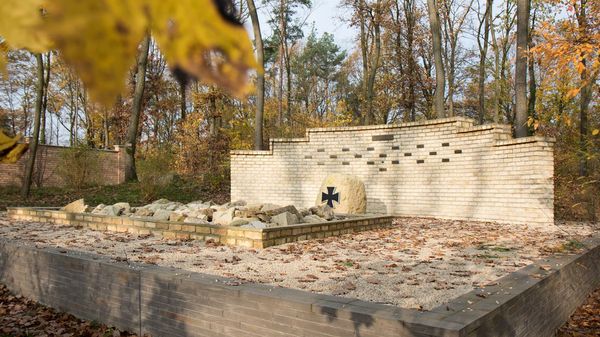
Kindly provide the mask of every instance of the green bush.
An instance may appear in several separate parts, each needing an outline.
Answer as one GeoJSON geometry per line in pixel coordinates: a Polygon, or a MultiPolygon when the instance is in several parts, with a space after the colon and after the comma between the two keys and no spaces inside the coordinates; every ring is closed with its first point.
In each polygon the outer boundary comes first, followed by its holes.
{"type": "Polygon", "coordinates": [[[101,158],[101,154],[84,145],[80,145],[73,147],[67,148],[60,153],[60,161],[57,167],[57,173],[66,186],[78,189],[98,185],[97,174],[100,170],[101,158]]]}
{"type": "Polygon", "coordinates": [[[173,153],[167,148],[160,148],[144,153],[137,161],[136,166],[139,182],[140,180],[140,188],[143,198],[148,201],[158,198],[162,191],[175,182],[178,178],[177,176],[171,168],[173,160],[173,153]]]}

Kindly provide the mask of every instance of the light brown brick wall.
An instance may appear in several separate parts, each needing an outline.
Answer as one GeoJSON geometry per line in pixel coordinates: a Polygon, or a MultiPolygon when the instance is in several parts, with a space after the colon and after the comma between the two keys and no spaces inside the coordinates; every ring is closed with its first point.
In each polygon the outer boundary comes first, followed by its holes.
{"type": "Polygon", "coordinates": [[[460,117],[394,125],[309,129],[305,139],[271,139],[271,151],[231,151],[231,200],[242,199],[252,202],[266,202],[307,207],[313,205],[322,181],[330,173],[355,174],[365,182],[368,201],[367,212],[402,215],[531,223],[553,223],[553,140],[537,137],[512,139],[510,126],[494,124],[473,127],[473,120],[460,117]]]}
{"type": "MultiPolygon", "coordinates": [[[[64,181],[57,172],[57,168],[61,160],[61,152],[69,148],[49,145],[39,145],[36,157],[36,161],[34,173],[34,185],[41,181],[41,186],[64,186],[64,181]]],[[[95,173],[95,182],[102,185],[112,185],[124,182],[125,157],[124,147],[115,146],[116,150],[90,150],[101,159],[98,162],[100,166],[95,173]]],[[[29,150],[16,164],[0,164],[0,186],[20,186],[25,173],[25,169],[29,156],[29,150]]]]}

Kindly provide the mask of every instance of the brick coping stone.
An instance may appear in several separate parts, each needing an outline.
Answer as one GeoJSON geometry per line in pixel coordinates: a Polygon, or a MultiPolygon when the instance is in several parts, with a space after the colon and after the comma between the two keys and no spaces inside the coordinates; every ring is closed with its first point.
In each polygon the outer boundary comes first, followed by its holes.
{"type": "Polygon", "coordinates": [[[241,284],[237,280],[178,269],[133,263],[117,262],[105,256],[71,251],[59,248],[37,248],[0,239],[0,281],[8,286],[12,291],[82,318],[96,320],[123,329],[160,336],[180,335],[189,336],[366,336],[553,336],[555,332],[584,300],[589,293],[600,286],[600,235],[582,241],[587,250],[578,254],[557,254],[537,261],[530,265],[499,279],[493,284],[474,290],[430,311],[420,311],[341,297],[252,283],[241,284]]]}

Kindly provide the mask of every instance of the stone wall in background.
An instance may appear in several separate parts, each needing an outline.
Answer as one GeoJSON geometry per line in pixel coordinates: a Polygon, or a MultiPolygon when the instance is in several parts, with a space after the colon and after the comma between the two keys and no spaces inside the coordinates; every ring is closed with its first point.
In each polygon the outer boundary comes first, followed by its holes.
{"type": "MultiPolygon", "coordinates": [[[[61,160],[61,152],[70,148],[50,145],[39,145],[36,159],[33,186],[63,186],[65,185],[58,172],[57,168],[61,160]]],[[[125,156],[125,148],[120,146],[115,146],[115,150],[91,150],[93,154],[99,157],[97,163],[99,166],[95,171],[96,183],[102,185],[112,185],[119,184],[124,182],[125,156]]],[[[29,156],[28,150],[23,157],[15,164],[0,164],[0,187],[7,186],[21,186],[22,179],[25,175],[25,169],[29,156]]]]}
{"type": "Polygon", "coordinates": [[[364,181],[367,194],[367,212],[412,216],[420,216],[542,224],[552,223],[554,218],[553,151],[554,140],[540,137],[513,139],[510,126],[497,124],[474,126],[474,120],[461,117],[388,125],[308,129],[304,139],[272,139],[269,151],[231,151],[231,200],[241,199],[251,202],[264,202],[280,204],[293,204],[299,207],[308,207],[313,205],[323,179],[332,173],[354,174],[364,181]]]}

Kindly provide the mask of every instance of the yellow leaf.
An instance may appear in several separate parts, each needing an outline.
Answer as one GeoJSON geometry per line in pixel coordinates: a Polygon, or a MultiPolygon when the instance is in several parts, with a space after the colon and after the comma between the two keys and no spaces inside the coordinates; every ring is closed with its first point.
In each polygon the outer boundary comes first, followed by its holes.
{"type": "Polygon", "coordinates": [[[144,9],[144,0],[52,0],[48,6],[47,30],[64,60],[75,69],[86,86],[89,90],[92,99],[107,104],[113,103],[116,97],[124,91],[127,74],[136,57],[138,45],[146,32],[148,25],[144,9]]]}
{"type": "Polygon", "coordinates": [[[33,52],[43,52],[49,49],[51,45],[50,41],[45,31],[42,27],[43,22],[42,9],[43,0],[2,0],[0,3],[0,34],[11,47],[17,49],[26,49],[33,52]]]}
{"type": "Polygon", "coordinates": [[[600,130],[599,129],[595,129],[592,131],[592,135],[594,136],[598,136],[596,135],[600,134],[600,130]]]}
{"type": "Polygon", "coordinates": [[[215,5],[214,0],[180,0],[176,1],[154,0],[148,0],[153,34],[172,69],[182,71],[188,75],[206,82],[224,87],[233,93],[241,96],[249,92],[250,88],[247,80],[248,71],[252,68],[256,68],[252,45],[243,26],[224,18],[215,5]]]}
{"type": "Polygon", "coordinates": [[[580,90],[579,88],[574,88],[569,90],[566,95],[566,98],[569,99],[573,98],[579,94],[580,90]]]}
{"type": "Polygon", "coordinates": [[[0,163],[13,163],[17,161],[28,148],[28,144],[18,143],[21,137],[17,136],[13,138],[6,136],[0,129],[0,163]]]}

